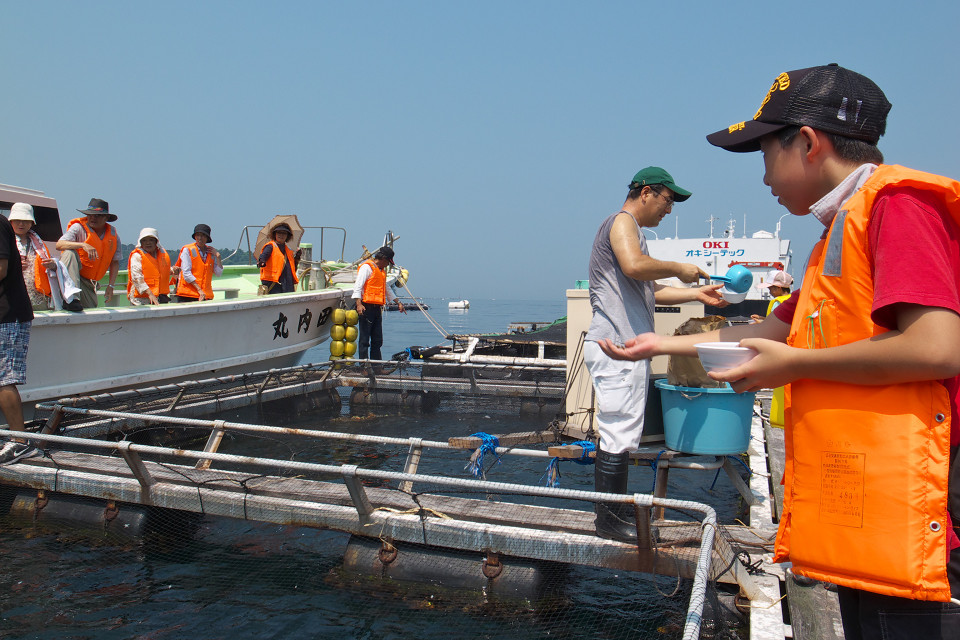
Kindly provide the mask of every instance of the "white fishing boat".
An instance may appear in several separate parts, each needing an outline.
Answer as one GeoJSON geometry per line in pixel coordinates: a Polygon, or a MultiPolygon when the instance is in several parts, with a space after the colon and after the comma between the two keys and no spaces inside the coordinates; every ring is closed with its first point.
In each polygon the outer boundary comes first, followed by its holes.
{"type": "MultiPolygon", "coordinates": [[[[255,295],[260,276],[255,266],[226,267],[224,277],[213,279],[214,301],[137,307],[128,305],[124,295],[125,274],[117,282],[116,306],[103,306],[78,313],[63,311],[38,311],[33,322],[27,362],[27,383],[19,388],[26,412],[32,413],[35,402],[111,390],[162,384],[174,381],[264,370],[298,364],[305,351],[328,340],[333,309],[349,304],[353,281],[332,282],[325,269],[355,275],[357,263],[338,261],[311,260],[311,253],[305,250],[301,284],[307,290],[264,296],[255,295]]],[[[32,204],[37,222],[36,231],[55,255],[54,245],[63,232],[56,201],[39,191],[0,185],[0,211],[7,216],[14,201],[32,204]]],[[[402,277],[401,269],[396,269],[391,280],[402,277]]]]}

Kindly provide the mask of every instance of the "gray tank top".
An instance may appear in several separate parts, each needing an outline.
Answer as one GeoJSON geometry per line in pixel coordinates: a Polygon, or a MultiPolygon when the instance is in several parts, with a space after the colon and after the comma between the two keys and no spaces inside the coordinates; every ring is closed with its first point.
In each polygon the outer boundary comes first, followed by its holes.
{"type": "MultiPolygon", "coordinates": [[[[601,224],[593,244],[588,270],[590,298],[593,315],[586,339],[592,341],[609,339],[619,346],[637,334],[654,331],[654,283],[650,281],[639,281],[627,276],[622,272],[610,242],[610,231],[618,214],[612,214],[601,224]]],[[[637,224],[637,232],[643,254],[649,255],[646,240],[637,224]]]]}

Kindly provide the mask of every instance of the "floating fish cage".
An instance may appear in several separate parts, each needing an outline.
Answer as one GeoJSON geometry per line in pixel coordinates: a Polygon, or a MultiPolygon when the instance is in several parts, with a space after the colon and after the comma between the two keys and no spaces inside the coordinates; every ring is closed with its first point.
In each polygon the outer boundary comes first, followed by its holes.
{"type": "MultiPolygon", "coordinates": [[[[594,493],[591,468],[553,455],[547,447],[564,444],[561,433],[548,425],[510,441],[475,432],[475,422],[517,422],[501,411],[505,403],[558,398],[564,393],[533,368],[511,378],[448,378],[424,374],[422,363],[348,363],[343,361],[59,401],[44,406],[30,436],[44,454],[0,469],[0,484],[9,497],[0,503],[7,527],[37,535],[92,535],[99,546],[141,544],[146,554],[194,564],[207,582],[232,594],[242,576],[283,571],[303,589],[325,592],[333,586],[338,612],[361,602],[411,635],[430,635],[440,629],[458,637],[483,637],[498,629],[520,638],[571,633],[585,637],[606,624],[609,637],[694,637],[712,628],[728,631],[744,624],[733,603],[737,597],[760,601],[764,597],[737,556],[762,551],[762,542],[732,523],[721,526],[713,508],[696,501],[634,493],[617,496],[594,493]],[[630,544],[596,537],[592,515],[597,501],[622,501],[635,506],[638,543],[630,544]],[[397,415],[389,427],[369,418],[370,405],[353,406],[357,393],[420,394],[419,407],[379,404],[397,415]],[[422,426],[421,411],[438,412],[452,421],[439,439],[395,433],[397,425],[422,426]],[[442,412],[453,397],[470,404],[483,398],[489,405],[467,421],[460,406],[442,412]],[[407,619],[408,610],[432,612],[433,620],[407,619]],[[662,599],[670,592],[683,594],[679,603],[662,599]],[[622,604],[597,608],[595,602],[622,604]]],[[[476,365],[476,372],[493,372],[497,367],[476,365]]],[[[674,460],[657,455],[664,468],[674,460]]]]}

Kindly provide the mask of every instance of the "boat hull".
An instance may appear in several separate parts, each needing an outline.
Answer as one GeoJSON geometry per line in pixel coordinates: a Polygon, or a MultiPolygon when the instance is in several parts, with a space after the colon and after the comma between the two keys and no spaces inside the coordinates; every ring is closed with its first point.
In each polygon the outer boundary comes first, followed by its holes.
{"type": "Polygon", "coordinates": [[[97,308],[75,314],[63,311],[37,314],[32,326],[27,362],[27,383],[19,388],[25,408],[32,408],[35,403],[58,398],[237,373],[257,371],[297,364],[306,350],[328,340],[332,309],[340,306],[346,292],[334,289],[242,299],[142,307],[97,308]]]}

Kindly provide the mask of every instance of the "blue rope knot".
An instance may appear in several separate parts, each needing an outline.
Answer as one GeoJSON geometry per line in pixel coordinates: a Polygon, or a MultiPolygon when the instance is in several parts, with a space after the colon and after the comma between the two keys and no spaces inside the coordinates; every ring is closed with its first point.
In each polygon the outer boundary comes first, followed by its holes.
{"type": "Polygon", "coordinates": [[[656,458],[649,463],[653,472],[653,477],[651,490],[651,494],[655,492],[656,486],[657,470],[660,458],[668,450],[664,449],[657,454],[656,458]]]}
{"type": "Polygon", "coordinates": [[[582,451],[580,457],[572,460],[578,464],[585,465],[594,464],[595,460],[590,457],[590,453],[596,451],[596,446],[592,441],[584,440],[573,442],[572,445],[581,447],[582,451]]]}
{"type": "MultiPolygon", "coordinates": [[[[552,487],[558,487],[561,475],[559,467],[560,457],[554,457],[548,464],[545,473],[541,478],[544,482],[545,486],[552,487]]],[[[590,457],[590,453],[596,450],[596,445],[591,441],[577,441],[571,444],[582,448],[581,455],[577,458],[568,459],[578,464],[583,465],[594,464],[594,459],[590,457]]]]}
{"type": "Polygon", "coordinates": [[[500,464],[500,457],[495,450],[499,447],[499,441],[497,437],[483,432],[476,432],[469,437],[478,437],[482,442],[481,446],[478,448],[476,458],[472,456],[465,469],[478,479],[484,478],[483,462],[485,454],[489,453],[495,455],[497,464],[500,464]]]}

